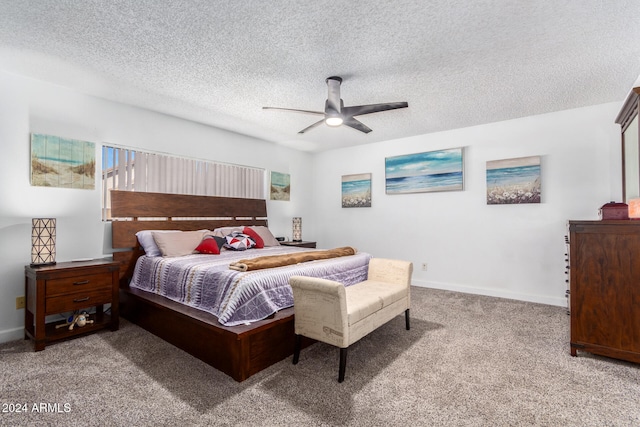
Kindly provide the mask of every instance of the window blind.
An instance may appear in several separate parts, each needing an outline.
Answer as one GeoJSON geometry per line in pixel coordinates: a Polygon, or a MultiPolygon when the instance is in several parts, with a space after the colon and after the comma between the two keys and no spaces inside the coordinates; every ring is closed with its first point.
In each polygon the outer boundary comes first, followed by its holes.
{"type": "Polygon", "coordinates": [[[111,219],[109,190],[114,189],[129,191],[137,191],[247,198],[265,199],[266,190],[264,169],[168,155],[159,153],[146,152],[122,147],[103,145],[102,156],[103,220],[111,219]]]}

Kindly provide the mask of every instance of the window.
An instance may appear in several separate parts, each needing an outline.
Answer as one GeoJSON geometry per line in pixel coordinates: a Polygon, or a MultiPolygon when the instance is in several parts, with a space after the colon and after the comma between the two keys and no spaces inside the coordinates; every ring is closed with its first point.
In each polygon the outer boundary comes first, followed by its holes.
{"type": "Polygon", "coordinates": [[[247,198],[265,199],[265,169],[172,156],[165,154],[147,152],[119,147],[103,145],[102,156],[103,220],[110,219],[110,204],[109,189],[137,191],[247,198]]]}

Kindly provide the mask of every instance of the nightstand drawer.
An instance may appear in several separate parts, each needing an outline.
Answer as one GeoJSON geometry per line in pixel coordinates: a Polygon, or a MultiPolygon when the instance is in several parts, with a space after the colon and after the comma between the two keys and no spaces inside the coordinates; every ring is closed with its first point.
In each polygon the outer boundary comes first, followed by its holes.
{"type": "Polygon", "coordinates": [[[74,292],[88,291],[102,289],[110,290],[112,286],[112,275],[109,271],[108,273],[104,273],[79,276],[73,276],[64,278],[47,280],[46,285],[46,293],[47,297],[74,292]]]}
{"type": "Polygon", "coordinates": [[[112,296],[112,292],[111,287],[94,290],[89,290],[82,292],[77,292],[70,294],[53,297],[47,297],[45,311],[46,314],[53,314],[66,311],[72,311],[101,304],[103,304],[111,302],[112,296]]]}

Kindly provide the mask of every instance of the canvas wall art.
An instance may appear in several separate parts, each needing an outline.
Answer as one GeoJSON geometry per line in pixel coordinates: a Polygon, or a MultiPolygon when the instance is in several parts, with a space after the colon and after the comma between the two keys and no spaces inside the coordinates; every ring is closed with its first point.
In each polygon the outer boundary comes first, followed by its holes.
{"type": "Polygon", "coordinates": [[[371,173],[364,173],[362,174],[342,175],[342,208],[359,207],[371,207],[371,173]]]}
{"type": "Polygon", "coordinates": [[[449,149],[390,157],[385,159],[385,182],[387,194],[398,194],[424,192],[451,191],[463,190],[463,149],[459,148],[449,149]]]}
{"type": "Polygon", "coordinates": [[[486,168],[487,192],[487,204],[509,204],[540,203],[541,199],[541,160],[540,156],[527,157],[489,161],[488,160],[486,168]]]}
{"type": "Polygon", "coordinates": [[[288,174],[271,171],[270,199],[272,200],[290,201],[290,175],[288,174]]]}
{"type": "Polygon", "coordinates": [[[83,189],[95,189],[95,144],[91,142],[63,138],[55,136],[42,134],[31,134],[31,186],[41,186],[83,189]]]}

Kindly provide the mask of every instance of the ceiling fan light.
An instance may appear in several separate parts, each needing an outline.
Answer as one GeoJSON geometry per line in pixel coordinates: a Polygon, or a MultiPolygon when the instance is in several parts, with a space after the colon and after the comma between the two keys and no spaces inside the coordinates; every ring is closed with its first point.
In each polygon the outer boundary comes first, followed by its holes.
{"type": "Polygon", "coordinates": [[[328,117],[327,119],[326,117],[325,123],[329,126],[335,127],[339,126],[343,124],[343,119],[340,117],[328,117]]]}

